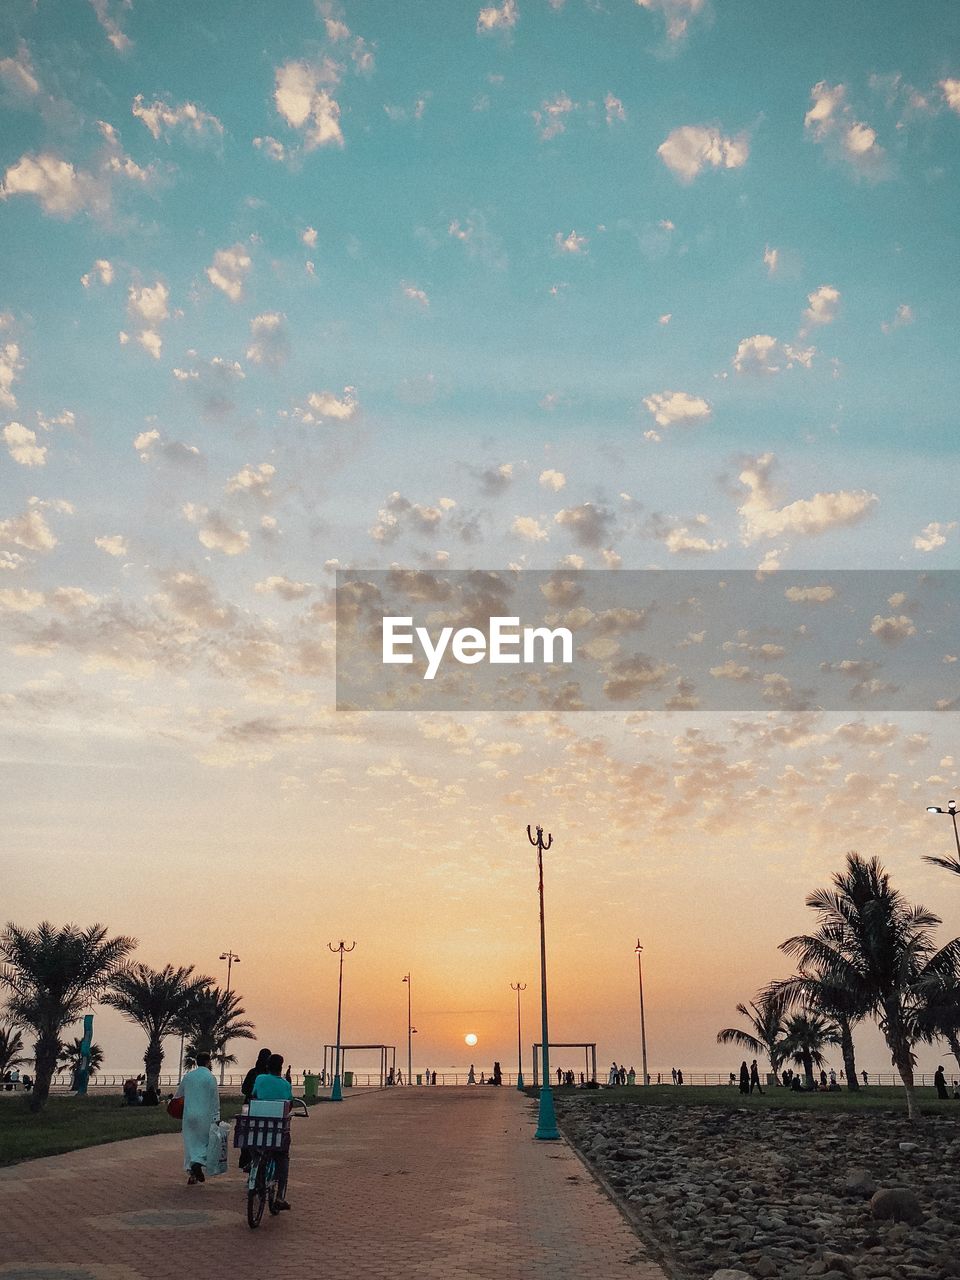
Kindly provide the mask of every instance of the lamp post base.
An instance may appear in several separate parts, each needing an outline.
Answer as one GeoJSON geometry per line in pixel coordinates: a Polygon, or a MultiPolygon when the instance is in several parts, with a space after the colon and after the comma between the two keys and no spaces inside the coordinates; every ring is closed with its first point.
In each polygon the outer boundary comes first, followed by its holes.
{"type": "Polygon", "coordinates": [[[334,1076],[330,1099],[330,1101],[334,1101],[338,1102],[342,1101],[342,1091],[340,1074],[334,1076]]]}
{"type": "Polygon", "coordinates": [[[534,1136],[538,1140],[558,1140],[560,1136],[557,1126],[552,1091],[549,1085],[545,1084],[541,1088],[539,1099],[538,1122],[537,1129],[534,1136]]]}
{"type": "Polygon", "coordinates": [[[523,1091],[525,1087],[524,1080],[522,1072],[519,1072],[517,1079],[517,1084],[516,1086],[518,1091],[523,1091]]]}

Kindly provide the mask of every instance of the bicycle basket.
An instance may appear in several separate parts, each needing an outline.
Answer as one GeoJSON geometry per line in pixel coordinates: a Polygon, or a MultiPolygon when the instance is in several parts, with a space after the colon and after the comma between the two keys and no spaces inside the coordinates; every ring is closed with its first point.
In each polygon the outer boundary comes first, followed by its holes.
{"type": "Polygon", "coordinates": [[[290,1116],[271,1117],[244,1115],[238,1115],[235,1120],[234,1139],[233,1143],[234,1147],[270,1152],[287,1152],[290,1145],[290,1116]]]}

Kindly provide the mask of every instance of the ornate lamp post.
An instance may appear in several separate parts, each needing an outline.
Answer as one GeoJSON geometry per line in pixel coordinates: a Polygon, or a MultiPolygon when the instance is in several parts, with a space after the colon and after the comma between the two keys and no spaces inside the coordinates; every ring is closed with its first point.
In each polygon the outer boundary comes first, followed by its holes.
{"type": "MultiPolygon", "coordinates": [[[[232,950],[221,953],[220,960],[226,960],[228,964],[228,969],[226,989],[226,996],[229,997],[231,989],[231,984],[232,964],[241,962],[239,956],[234,953],[233,954],[232,950]]],[[[225,1065],[225,1060],[221,1060],[219,1084],[224,1085],[225,1065]]]]}
{"type": "Polygon", "coordinates": [[[958,809],[956,800],[949,800],[946,808],[938,806],[927,806],[927,813],[951,816],[957,849],[957,861],[930,856],[926,856],[924,860],[960,875],[960,831],[958,831],[958,809]]]}
{"type": "Polygon", "coordinates": [[[524,1083],[522,1069],[522,1046],[521,1023],[521,1000],[520,993],[526,989],[526,984],[525,983],[510,984],[512,990],[516,991],[517,995],[518,1050],[518,1068],[517,1087],[518,1091],[523,1091],[524,1087],[524,1083]]]}
{"type": "Polygon", "coordinates": [[[638,961],[641,1037],[643,1084],[649,1086],[649,1078],[647,1066],[647,1052],[645,1026],[644,1005],[642,975],[642,965],[641,956],[643,948],[638,937],[635,949],[638,961]]]}
{"type": "Polygon", "coordinates": [[[548,833],[545,843],[542,826],[537,825],[535,837],[528,824],[527,831],[529,842],[538,850],[541,972],[542,1056],[543,1078],[539,1098],[538,1122],[535,1138],[541,1140],[558,1140],[560,1136],[557,1126],[552,1091],[550,1083],[548,1018],[544,913],[543,860],[543,852],[552,846],[552,835],[548,833]]]}
{"type": "Polygon", "coordinates": [[[406,983],[408,987],[408,1067],[407,1082],[408,1086],[412,1084],[412,1035],[414,1032],[412,1025],[412,982],[410,972],[402,978],[402,982],[406,983]]]}
{"type": "Polygon", "coordinates": [[[341,1073],[340,1075],[342,991],[343,962],[344,954],[352,951],[356,945],[355,941],[348,947],[342,939],[336,947],[328,942],[328,948],[331,952],[339,954],[338,1006],[335,1060],[335,1070],[330,1101],[342,1101],[341,1073]]]}

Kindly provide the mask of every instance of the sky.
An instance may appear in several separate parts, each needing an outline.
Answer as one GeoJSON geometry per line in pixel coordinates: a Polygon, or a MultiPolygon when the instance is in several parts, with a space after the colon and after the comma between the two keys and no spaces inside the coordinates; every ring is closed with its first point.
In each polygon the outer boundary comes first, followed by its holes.
{"type": "MultiPolygon", "coordinates": [[[[408,970],[421,1067],[515,1058],[514,982],[526,981],[524,1043],[533,1042],[538,983],[536,867],[527,822],[553,832],[546,877],[552,1039],[597,1041],[600,1058],[639,1063],[635,940],[642,938],[651,1068],[728,1069],[738,1065],[714,1037],[763,983],[790,970],[777,944],[813,923],[803,899],[839,868],[847,849],[880,855],[900,889],[944,917],[943,939],[960,931],[957,884],[920,858],[950,852],[950,824],[924,810],[955,795],[959,636],[929,636],[919,590],[891,593],[870,606],[878,667],[922,671],[925,694],[911,710],[788,701],[719,711],[701,705],[574,710],[337,710],[334,588],[339,570],[747,571],[767,581],[800,570],[839,592],[842,570],[895,570],[909,577],[958,568],[956,293],[960,136],[960,15],[951,3],[773,6],[745,0],[507,0],[498,4],[276,3],[8,0],[0,14],[0,686],[4,920],[103,923],[139,940],[137,958],[226,978],[221,950],[240,953],[234,981],[263,1038],[300,1066],[319,1063],[336,1024],[336,963],[327,942],[358,942],[345,964],[344,1038],[405,1044],[408,970]]],[[[759,684],[777,668],[748,619],[708,644],[759,684]]],[[[103,1012],[96,1035],[119,1070],[137,1062],[139,1033],[103,1012]]],[[[864,1066],[888,1069],[878,1038],[861,1030],[864,1066]]],[[[629,627],[598,655],[631,659],[629,627]]]]}

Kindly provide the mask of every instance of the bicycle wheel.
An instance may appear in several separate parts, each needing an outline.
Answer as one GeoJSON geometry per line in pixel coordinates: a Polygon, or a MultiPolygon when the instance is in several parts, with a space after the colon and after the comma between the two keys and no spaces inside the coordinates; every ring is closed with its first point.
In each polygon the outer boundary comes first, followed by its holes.
{"type": "Polygon", "coordinates": [[[247,1219],[249,1227],[253,1229],[258,1227],[263,1215],[267,1195],[266,1172],[266,1161],[262,1159],[257,1159],[255,1177],[253,1177],[253,1187],[248,1184],[247,1203],[247,1219]]]}

